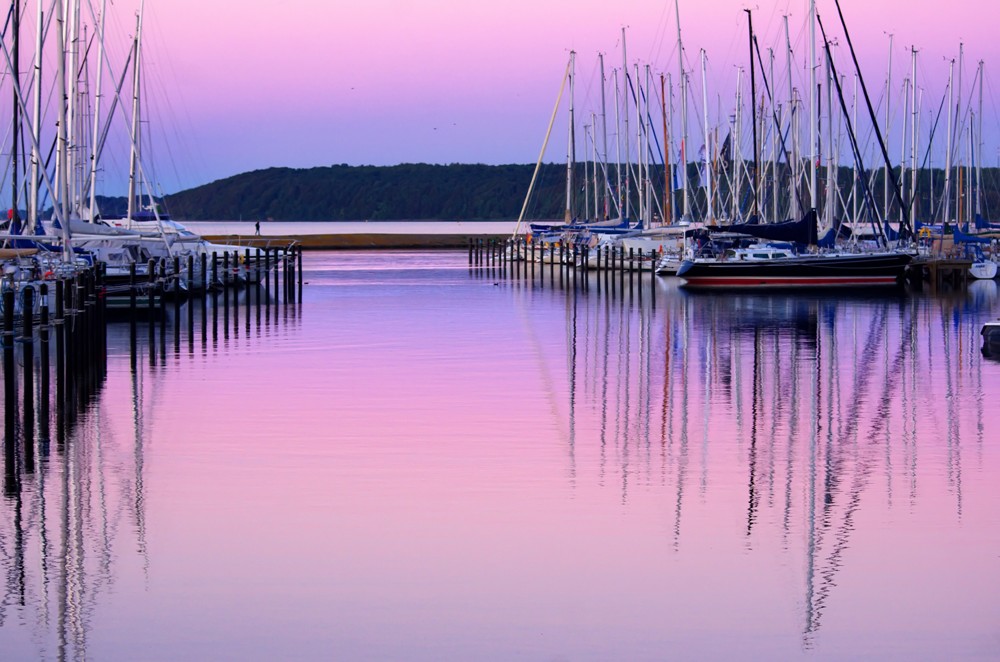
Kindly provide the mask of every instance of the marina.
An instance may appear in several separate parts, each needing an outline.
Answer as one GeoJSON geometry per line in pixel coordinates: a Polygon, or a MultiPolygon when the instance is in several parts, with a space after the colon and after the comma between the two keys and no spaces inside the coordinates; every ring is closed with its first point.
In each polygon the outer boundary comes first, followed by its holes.
{"type": "Polygon", "coordinates": [[[15,660],[937,660],[1000,660],[1000,432],[1000,111],[991,81],[999,49],[978,0],[949,7],[937,20],[894,1],[800,0],[749,7],[729,1],[576,2],[571,13],[538,3],[316,3],[304,8],[216,0],[196,8],[153,0],[12,0],[0,40],[3,210],[0,226],[0,331],[4,426],[0,503],[0,658],[15,660]]]}

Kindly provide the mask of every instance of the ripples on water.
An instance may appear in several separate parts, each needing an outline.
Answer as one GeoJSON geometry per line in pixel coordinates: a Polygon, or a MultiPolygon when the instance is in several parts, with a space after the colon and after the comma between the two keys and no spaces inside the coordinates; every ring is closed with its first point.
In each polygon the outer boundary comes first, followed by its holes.
{"type": "Polygon", "coordinates": [[[133,355],[127,324],[111,328],[107,379],[62,443],[56,440],[0,503],[0,642],[6,659],[435,659],[908,658],[994,657],[1000,654],[998,439],[1000,364],[980,356],[979,327],[997,311],[996,283],[974,283],[969,292],[945,297],[686,293],[672,279],[629,292],[561,289],[557,277],[534,283],[468,270],[464,252],[306,253],[305,304],[247,316],[245,300],[226,329],[202,332],[197,308],[189,337],[185,307],[178,337],[170,321],[151,338],[141,324],[133,355]]]}

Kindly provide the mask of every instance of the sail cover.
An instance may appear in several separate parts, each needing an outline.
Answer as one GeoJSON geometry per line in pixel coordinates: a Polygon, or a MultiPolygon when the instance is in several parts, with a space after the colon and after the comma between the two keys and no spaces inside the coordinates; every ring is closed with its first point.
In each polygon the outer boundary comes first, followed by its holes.
{"type": "Polygon", "coordinates": [[[810,245],[816,245],[818,241],[817,216],[815,210],[809,210],[801,220],[778,223],[752,224],[734,224],[705,228],[711,231],[722,231],[743,234],[774,241],[782,241],[810,245]]]}

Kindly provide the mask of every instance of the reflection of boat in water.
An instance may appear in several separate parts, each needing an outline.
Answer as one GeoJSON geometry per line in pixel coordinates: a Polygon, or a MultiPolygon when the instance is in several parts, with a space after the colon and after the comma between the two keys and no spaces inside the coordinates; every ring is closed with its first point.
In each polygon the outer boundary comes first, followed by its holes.
{"type": "Polygon", "coordinates": [[[982,328],[981,333],[983,340],[982,350],[983,354],[991,357],[1000,358],[1000,319],[986,322],[982,328]]]}

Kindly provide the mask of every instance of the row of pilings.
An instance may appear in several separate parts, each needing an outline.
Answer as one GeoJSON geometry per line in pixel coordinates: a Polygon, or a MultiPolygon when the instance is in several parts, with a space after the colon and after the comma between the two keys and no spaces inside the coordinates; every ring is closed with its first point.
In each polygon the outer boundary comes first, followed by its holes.
{"type": "Polygon", "coordinates": [[[196,313],[200,318],[202,343],[236,334],[244,325],[248,336],[255,317],[258,329],[283,313],[285,320],[303,299],[302,252],[298,245],[285,247],[245,249],[238,252],[152,260],[139,271],[133,263],[126,274],[108,275],[107,265],[102,263],[57,275],[49,272],[44,279],[19,282],[10,277],[0,279],[0,316],[2,326],[4,405],[4,494],[11,498],[21,493],[23,480],[34,475],[52,452],[53,435],[57,452],[62,453],[81,414],[97,399],[107,377],[108,329],[116,320],[129,323],[133,368],[136,360],[140,324],[148,327],[150,364],[157,364],[157,343],[164,362],[168,324],[173,327],[175,350],[180,351],[182,325],[186,316],[187,337],[193,348],[196,313]]]}
{"type": "Polygon", "coordinates": [[[622,246],[604,246],[572,245],[564,242],[554,243],[531,242],[523,238],[486,238],[470,239],[468,247],[469,270],[501,279],[528,280],[544,288],[548,279],[549,285],[588,291],[592,287],[612,295],[618,294],[641,295],[647,286],[652,293],[656,280],[656,268],[662,256],[661,251],[627,249],[622,246]]]}
{"type": "Polygon", "coordinates": [[[39,282],[24,283],[17,289],[11,281],[3,281],[2,293],[4,396],[4,494],[20,493],[22,476],[36,472],[36,429],[38,435],[37,452],[44,460],[50,453],[52,423],[54,418],[57,446],[65,443],[67,432],[103,383],[107,366],[107,309],[104,294],[105,265],[99,264],[65,276],[39,282]]]}

